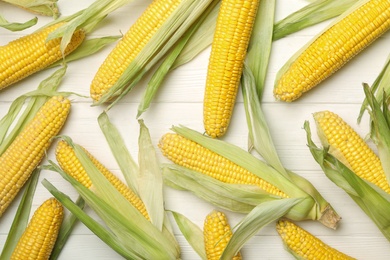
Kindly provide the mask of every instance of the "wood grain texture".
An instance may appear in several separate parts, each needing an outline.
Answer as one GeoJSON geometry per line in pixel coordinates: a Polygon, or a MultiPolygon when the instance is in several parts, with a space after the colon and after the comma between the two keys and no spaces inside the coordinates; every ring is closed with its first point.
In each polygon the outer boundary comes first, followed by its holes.
{"type": "MultiPolygon", "coordinates": [[[[284,165],[312,182],[343,218],[339,228],[334,231],[312,222],[302,222],[302,226],[335,248],[359,259],[388,259],[390,254],[390,245],[373,223],[347,195],[330,181],[326,177],[312,157],[306,145],[306,136],[302,127],[305,120],[309,120],[313,127],[312,113],[327,109],[337,113],[355,128],[359,134],[364,135],[368,132],[367,115],[359,126],[355,123],[364,95],[361,84],[365,82],[371,84],[381,69],[389,53],[390,35],[387,33],[333,76],[308,93],[298,101],[290,104],[276,102],[272,95],[273,82],[277,71],[291,55],[329,23],[325,22],[274,42],[264,96],[263,106],[276,147],[284,165]]],[[[170,74],[148,111],[143,116],[154,143],[174,125],[182,124],[203,133],[202,105],[207,65],[210,50],[207,49],[189,63],[178,68],[170,74]]],[[[73,104],[69,119],[62,132],[72,137],[74,141],[84,146],[106,166],[115,173],[121,173],[98,126],[97,117],[103,109],[99,107],[91,107],[90,99],[72,96],[73,104]]],[[[147,80],[144,80],[117,105],[109,113],[110,118],[120,131],[132,155],[137,158],[137,147],[139,126],[135,118],[138,104],[141,99],[147,80]]],[[[60,259],[121,259],[121,257],[102,242],[83,225],[78,223],[68,243],[64,249],[60,259]]],[[[113,46],[109,46],[93,56],[69,64],[67,73],[60,87],[60,91],[73,91],[83,95],[89,95],[89,85],[98,68],[113,46]]],[[[272,223],[267,226],[245,245],[242,251],[243,259],[294,259],[291,255],[285,251],[272,223]]],[[[137,0],[109,15],[89,37],[116,35],[125,32],[152,0],[137,0]]],[[[167,209],[175,210],[185,215],[197,224],[202,227],[204,218],[214,207],[189,193],[177,191],[167,187],[165,191],[167,209]]],[[[51,69],[36,74],[0,92],[0,117],[5,115],[12,101],[21,94],[35,89],[39,83],[55,70],[51,69]]],[[[228,132],[223,139],[245,149],[247,148],[247,132],[243,102],[240,92],[228,132]]],[[[0,1],[0,12],[6,19],[14,21],[25,21],[35,16],[0,1]]],[[[32,28],[19,32],[10,32],[0,27],[0,45],[4,45],[8,42],[33,31],[52,19],[40,16],[38,24],[32,28]]],[[[303,0],[278,0],[276,18],[280,19],[308,3],[303,0]]],[[[67,0],[58,2],[62,15],[67,16],[88,6],[94,0],[67,0]]],[[[0,220],[0,251],[3,246],[18,204],[14,202],[9,209],[0,220]]],[[[75,199],[77,193],[58,174],[43,170],[41,179],[45,178],[75,199]]],[[[174,225],[174,230],[182,249],[182,260],[200,259],[180,234],[179,229],[174,225]]],[[[33,211],[51,194],[39,183],[33,203],[33,211]]],[[[232,227],[240,221],[243,215],[227,212],[232,227]]],[[[48,159],[54,159],[53,148],[48,153],[48,159]]],[[[168,161],[157,150],[159,157],[163,163],[168,161]]]]}

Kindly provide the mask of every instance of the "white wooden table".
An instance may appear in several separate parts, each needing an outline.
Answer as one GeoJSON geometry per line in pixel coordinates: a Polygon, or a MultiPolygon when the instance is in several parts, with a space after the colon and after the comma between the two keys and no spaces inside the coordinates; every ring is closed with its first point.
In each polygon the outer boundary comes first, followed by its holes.
{"type": "MultiPolygon", "coordinates": [[[[274,42],[266,88],[264,94],[263,105],[278,152],[285,166],[311,181],[343,218],[337,231],[328,229],[316,222],[309,221],[299,223],[306,229],[330,245],[358,259],[389,259],[390,245],[373,223],[347,195],[327,178],[312,157],[306,145],[305,132],[302,127],[305,120],[309,120],[313,128],[312,112],[329,109],[340,115],[362,135],[368,132],[367,115],[359,126],[355,122],[364,96],[361,83],[366,82],[371,84],[380,71],[389,53],[390,35],[386,34],[352,61],[335,75],[297,101],[289,104],[275,101],[272,95],[273,82],[277,71],[292,54],[329,23],[325,22],[301,31],[283,39],[274,42]]],[[[174,125],[182,124],[203,133],[202,114],[202,104],[206,71],[209,53],[208,48],[192,61],[172,72],[150,108],[143,116],[154,143],[174,125]]],[[[89,99],[73,96],[72,112],[62,133],[70,136],[76,142],[84,146],[104,164],[115,173],[120,174],[119,169],[97,124],[97,117],[101,112],[101,107],[91,107],[89,99]]],[[[106,245],[82,224],[78,222],[59,259],[122,259],[119,255],[106,245]]],[[[137,158],[137,143],[139,126],[136,120],[137,107],[147,81],[143,81],[109,112],[110,119],[120,130],[132,155],[137,158]]],[[[111,45],[95,55],[69,64],[67,74],[59,90],[72,91],[89,96],[89,85],[98,68],[114,45],[111,45]]],[[[273,223],[263,229],[241,250],[245,259],[294,259],[291,255],[285,251],[273,223]]],[[[89,37],[114,35],[125,32],[152,0],[138,0],[110,14],[89,37]]],[[[186,192],[180,192],[167,187],[165,191],[166,208],[180,212],[202,227],[205,216],[215,207],[186,192]]],[[[4,116],[13,100],[21,94],[35,89],[41,81],[51,74],[54,70],[45,70],[0,92],[0,117],[4,116]]],[[[247,143],[247,132],[243,102],[240,92],[228,133],[223,139],[246,149],[247,143]]],[[[35,30],[53,19],[40,16],[38,24],[31,28],[20,32],[10,32],[0,27],[0,45],[5,45],[10,41],[35,30]]],[[[34,15],[4,3],[0,3],[0,11],[8,20],[22,22],[34,17],[34,15]]],[[[308,3],[303,0],[278,0],[276,19],[280,19],[308,3]]],[[[63,16],[69,15],[88,6],[93,0],[59,0],[59,6],[63,16]]],[[[2,248],[18,204],[14,202],[0,221],[0,251],[2,248]]],[[[76,194],[72,187],[57,174],[44,170],[40,178],[45,178],[75,199],[76,194]]],[[[174,224],[176,235],[182,250],[182,260],[199,259],[174,224]]],[[[39,182],[34,199],[33,211],[51,195],[39,182]]],[[[244,216],[227,212],[231,225],[235,224],[244,216]]],[[[48,159],[54,159],[53,148],[48,153],[48,159]]],[[[168,161],[157,150],[162,162],[168,161]]]]}

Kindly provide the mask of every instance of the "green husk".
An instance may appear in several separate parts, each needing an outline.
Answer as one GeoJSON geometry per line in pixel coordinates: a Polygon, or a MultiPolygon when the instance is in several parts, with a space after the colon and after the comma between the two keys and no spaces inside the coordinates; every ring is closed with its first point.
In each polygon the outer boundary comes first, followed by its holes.
{"type": "Polygon", "coordinates": [[[188,219],[188,218],[181,214],[177,212],[171,211],[172,214],[180,230],[184,236],[191,246],[202,260],[207,260],[207,256],[206,256],[204,240],[203,231],[195,224],[188,219]]]}
{"type": "Polygon", "coordinates": [[[186,0],[181,2],[176,9],[162,26],[157,31],[150,40],[126,69],[125,71],[114,85],[102,96],[100,100],[94,103],[95,106],[100,105],[110,100],[112,103],[108,106],[108,110],[113,106],[130,91],[149,70],[163,58],[166,54],[186,32],[208,7],[212,3],[217,1],[215,0],[200,1],[198,0],[186,0]]]}
{"type": "Polygon", "coordinates": [[[204,38],[198,38],[197,32],[201,30],[204,35],[204,30],[209,31],[213,31],[215,27],[215,21],[211,19],[217,14],[218,9],[217,7],[219,3],[216,2],[211,4],[201,16],[197,22],[193,24],[183,36],[169,52],[166,57],[161,64],[155,71],[147,86],[142,99],[138,107],[137,119],[142,113],[146,111],[162,83],[169,72],[175,68],[175,66],[183,65],[183,62],[189,62],[188,58],[184,59],[178,60],[181,56],[187,45],[191,45],[193,49],[191,49],[191,53],[193,54],[192,58],[194,57],[207,46],[210,44],[204,45],[200,44],[207,41],[206,40],[200,41],[198,40],[204,38]],[[193,42],[196,42],[198,48],[193,47],[193,42]],[[211,22],[213,22],[210,26],[211,22]]]}
{"type": "Polygon", "coordinates": [[[36,17],[29,20],[23,23],[10,22],[8,21],[0,14],[0,27],[2,27],[8,30],[13,31],[21,31],[25,29],[29,28],[37,23],[38,19],[36,17]]]}
{"type": "MultiPolygon", "coordinates": [[[[59,86],[66,72],[66,65],[56,71],[46,79],[42,81],[36,90],[22,95],[13,101],[7,113],[0,121],[0,155],[3,153],[16,137],[32,119],[43,104],[52,96],[59,94],[60,93],[56,91],[59,86]],[[25,106],[24,112],[21,110],[25,106]],[[15,121],[18,117],[18,120],[15,124],[15,121]],[[28,101],[28,104],[24,104],[28,101]]],[[[64,95],[68,95],[71,93],[60,92],[64,95]]]]}
{"type": "Polygon", "coordinates": [[[59,9],[57,4],[57,0],[1,0],[3,1],[19,7],[34,13],[45,16],[51,16],[55,19],[59,17],[60,15],[59,9]]]}
{"type": "Polygon", "coordinates": [[[19,240],[28,224],[33,199],[38,181],[40,173],[40,169],[35,169],[26,184],[24,192],[22,198],[20,202],[11,227],[6,240],[4,246],[0,255],[0,260],[9,260],[19,240]]]}
{"type": "Polygon", "coordinates": [[[275,23],[273,37],[274,40],[277,40],[303,29],[340,15],[359,0],[345,0],[341,1],[337,0],[317,0],[310,3],[297,11],[290,14],[283,19],[275,23]]]}
{"type": "Polygon", "coordinates": [[[221,257],[221,260],[228,260],[233,258],[250,238],[251,238],[261,229],[265,226],[274,221],[286,215],[295,205],[299,204],[301,199],[284,199],[275,201],[265,202],[255,207],[250,213],[246,215],[235,230],[224,251],[221,257]]]}
{"type": "Polygon", "coordinates": [[[328,152],[328,147],[320,148],[317,147],[312,140],[310,126],[307,120],[304,125],[307,136],[307,140],[309,148],[314,158],[321,167],[328,178],[347,193],[365,213],[369,216],[386,238],[390,241],[390,195],[386,193],[378,187],[360,178],[339,160],[328,152]]]}

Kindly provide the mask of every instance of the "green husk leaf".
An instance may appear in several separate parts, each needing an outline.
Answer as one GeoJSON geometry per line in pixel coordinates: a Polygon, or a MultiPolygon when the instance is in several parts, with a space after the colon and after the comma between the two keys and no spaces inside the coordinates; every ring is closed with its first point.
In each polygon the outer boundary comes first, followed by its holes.
{"type": "MultiPolygon", "coordinates": [[[[107,242],[105,237],[99,236],[102,240],[119,253],[127,252],[125,258],[134,259],[157,259],[161,258],[172,259],[176,259],[178,253],[176,245],[172,243],[172,240],[167,238],[148,221],[108,182],[90,160],[81,148],[76,145],[74,147],[77,156],[89,175],[95,187],[95,193],[89,190],[61,170],[57,165],[51,164],[51,169],[61,174],[63,178],[72,184],[87,203],[102,219],[111,231],[105,231],[102,235],[112,232],[116,240],[114,243],[110,238],[107,242]]],[[[99,227],[91,226],[90,219],[87,224],[76,214],[71,210],[75,215],[95,233],[102,232],[99,227]]]]}
{"type": "Polygon", "coordinates": [[[9,260],[18,242],[29,222],[29,217],[31,210],[32,203],[38,181],[40,174],[40,169],[38,168],[33,171],[31,176],[25,185],[25,189],[22,198],[20,202],[12,224],[0,256],[0,260],[9,260]]]}
{"type": "Polygon", "coordinates": [[[164,204],[163,185],[163,181],[160,167],[154,147],[152,143],[149,131],[142,120],[139,120],[140,128],[140,132],[138,144],[139,144],[139,161],[140,175],[138,180],[140,197],[144,203],[151,218],[152,223],[161,231],[163,227],[164,215],[164,204]]]}
{"type": "MultiPolygon", "coordinates": [[[[51,194],[58,200],[73,214],[86,226],[96,235],[103,241],[120,255],[126,258],[134,256],[129,251],[124,248],[120,246],[120,242],[118,238],[111,232],[98,222],[92,218],[81,209],[65,194],[60,191],[48,181],[45,178],[42,183],[51,194]]],[[[79,189],[83,189],[81,183],[79,189]]],[[[54,171],[57,167],[53,167],[54,171]]],[[[88,192],[85,187],[85,192],[88,192]]]]}
{"type": "Polygon", "coordinates": [[[0,27],[2,27],[8,30],[13,31],[21,31],[25,29],[29,28],[33,26],[38,22],[38,18],[33,18],[23,23],[10,22],[8,21],[0,14],[0,27]]]}
{"type": "Polygon", "coordinates": [[[7,113],[0,121],[0,155],[3,153],[16,137],[32,119],[43,104],[47,101],[49,97],[58,94],[56,91],[60,84],[66,72],[66,65],[56,71],[46,79],[42,81],[36,90],[22,95],[13,101],[7,113]],[[23,112],[21,111],[27,99],[29,100],[23,112]],[[15,123],[16,117],[19,120],[15,123]],[[43,96],[42,93],[46,93],[43,96]]]}
{"type": "Polygon", "coordinates": [[[275,24],[274,28],[273,39],[276,40],[280,39],[305,28],[309,27],[340,15],[359,0],[345,0],[341,1],[337,0],[317,0],[310,3],[297,11],[290,14],[286,17],[275,24]]]}
{"type": "Polygon", "coordinates": [[[3,1],[14,5],[34,13],[41,15],[47,16],[51,16],[55,19],[59,17],[60,14],[59,9],[57,4],[57,0],[1,0],[3,1]]]}
{"type": "Polygon", "coordinates": [[[179,190],[188,190],[200,198],[220,208],[235,212],[244,213],[250,212],[254,207],[260,203],[272,200],[282,199],[281,198],[270,194],[253,185],[246,185],[230,184],[224,183],[206,175],[175,164],[162,164],[164,180],[165,184],[179,190]]]}
{"type": "Polygon", "coordinates": [[[98,121],[99,125],[114,156],[119,166],[128,186],[138,195],[139,195],[137,180],[139,175],[139,168],[128,150],[126,146],[123,138],[116,127],[110,121],[108,116],[106,112],[102,112],[98,117],[98,121]]]}
{"type": "Polygon", "coordinates": [[[281,162],[272,139],[265,116],[263,112],[259,98],[256,92],[256,83],[253,75],[251,69],[244,65],[243,76],[241,80],[241,84],[244,101],[246,115],[246,119],[249,131],[249,135],[250,141],[256,151],[264,158],[266,162],[287,178],[290,178],[281,162]]]}
{"type": "Polygon", "coordinates": [[[246,62],[248,66],[251,70],[254,76],[255,85],[258,98],[261,100],[265,83],[272,46],[272,42],[273,28],[275,12],[275,0],[271,0],[267,1],[260,1],[259,7],[251,37],[246,58],[246,62]]]}
{"type": "MultiPolygon", "coordinates": [[[[199,20],[190,27],[187,32],[185,32],[181,39],[179,39],[177,43],[169,53],[162,63],[157,69],[154,73],[148,84],[138,108],[137,118],[141,116],[142,113],[146,111],[159,88],[166,76],[170,71],[174,69],[175,63],[178,67],[179,64],[176,62],[187,45],[193,39],[194,34],[200,30],[210,31],[210,28],[204,28],[204,24],[207,19],[210,15],[210,13],[216,10],[215,5],[218,3],[212,3],[200,17],[199,20]]],[[[202,49],[195,48],[191,50],[195,57],[202,49]]],[[[196,42],[201,46],[199,42],[196,42]]],[[[209,23],[206,24],[209,26],[209,23]]]]}
{"type": "Polygon", "coordinates": [[[195,224],[188,219],[188,218],[178,212],[172,211],[171,212],[180,230],[188,242],[202,260],[207,260],[207,258],[204,245],[204,240],[203,231],[195,224]]]}
{"type": "Polygon", "coordinates": [[[377,147],[380,160],[384,171],[386,175],[386,179],[390,181],[390,129],[388,117],[388,104],[384,101],[387,101],[389,96],[388,95],[384,96],[385,100],[383,100],[383,105],[382,103],[383,111],[381,109],[381,105],[376,99],[370,88],[367,84],[363,84],[364,94],[365,92],[366,99],[371,109],[370,113],[370,117],[372,122],[371,126],[371,132],[370,134],[371,138],[375,143],[377,147]]]}
{"type": "MultiPolygon", "coordinates": [[[[390,93],[390,56],[388,56],[387,60],[384,66],[381,71],[378,75],[374,82],[371,86],[371,92],[376,93],[375,95],[376,99],[380,104],[383,100],[383,93],[390,93]]],[[[357,121],[359,123],[360,123],[365,110],[367,109],[368,103],[367,98],[365,98],[362,104],[357,121]]]]}
{"type": "Polygon", "coordinates": [[[309,40],[309,41],[290,57],[290,59],[281,67],[277,73],[274,81],[275,83],[275,88],[281,77],[289,68],[294,61],[322,34],[335,24],[354,11],[359,7],[365,3],[369,1],[370,0],[358,0],[357,2],[347,9],[335,19],[330,23],[321,31],[316,35],[309,40]]]}
{"type": "Polygon", "coordinates": [[[286,215],[295,205],[299,204],[301,199],[283,199],[262,203],[257,206],[248,214],[244,218],[240,223],[237,228],[234,232],[225,249],[221,257],[221,260],[233,259],[233,258],[249,239],[253,237],[260,229],[272,222],[286,215]]]}
{"type": "MultiPolygon", "coordinates": [[[[74,214],[70,213],[65,218],[62,223],[56,242],[50,255],[50,260],[54,260],[58,259],[59,256],[68,239],[69,238],[74,227],[78,219],[77,218],[74,214]]],[[[80,195],[76,201],[75,205],[81,209],[84,209],[85,203],[85,202],[80,195]]]]}
{"type": "Polygon", "coordinates": [[[312,140],[309,123],[306,121],[304,125],[307,135],[308,146],[314,158],[321,167],[328,178],[338,186],[343,189],[372,220],[387,239],[390,241],[390,195],[386,193],[378,187],[364,180],[359,177],[339,160],[328,152],[326,148],[321,149],[316,146],[312,140]]]}
{"type": "Polygon", "coordinates": [[[100,100],[94,103],[94,105],[100,105],[110,100],[114,101],[109,105],[108,109],[112,107],[132,89],[142,77],[147,72],[165,56],[166,54],[177,42],[189,28],[200,16],[214,0],[199,1],[193,0],[187,0],[181,2],[164,24],[160,27],[150,40],[131,63],[129,65],[121,76],[111,88],[102,96],[100,100]]]}
{"type": "MultiPolygon", "coordinates": [[[[109,36],[105,37],[97,38],[85,40],[78,48],[65,57],[65,62],[67,63],[87,57],[101,50],[101,49],[114,42],[123,36],[109,36]]],[[[63,59],[54,63],[47,68],[50,68],[61,65],[64,63],[63,59]]]]}

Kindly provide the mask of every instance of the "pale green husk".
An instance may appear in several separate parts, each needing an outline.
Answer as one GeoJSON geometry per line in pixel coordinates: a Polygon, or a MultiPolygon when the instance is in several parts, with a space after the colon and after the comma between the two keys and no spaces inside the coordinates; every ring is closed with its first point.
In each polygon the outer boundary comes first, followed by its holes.
{"type": "Polygon", "coordinates": [[[57,0],[1,0],[3,1],[14,5],[34,13],[41,15],[47,16],[51,16],[56,19],[60,14],[59,9],[57,4],[57,0]]]}
{"type": "Polygon", "coordinates": [[[275,40],[277,40],[298,31],[308,27],[338,16],[349,8],[359,0],[316,0],[307,5],[299,10],[290,14],[286,17],[275,24],[273,38],[275,40]]]}
{"type": "Polygon", "coordinates": [[[29,20],[23,23],[10,22],[8,21],[0,14],[0,27],[2,27],[8,30],[13,31],[20,31],[29,28],[37,23],[38,19],[36,17],[29,20]]]}
{"type": "Polygon", "coordinates": [[[33,199],[38,181],[40,172],[40,169],[35,169],[31,175],[25,186],[25,189],[23,195],[12,223],[12,225],[6,239],[4,246],[0,255],[0,260],[9,260],[19,240],[28,224],[33,199]]]}
{"type": "Polygon", "coordinates": [[[309,148],[314,158],[321,167],[328,178],[347,193],[373,221],[386,238],[390,241],[390,195],[386,193],[381,189],[374,185],[360,178],[346,166],[337,158],[330,154],[327,147],[321,148],[317,147],[312,140],[309,123],[307,120],[304,125],[307,135],[307,140],[309,148]]]}
{"type": "MultiPolygon", "coordinates": [[[[90,207],[94,210],[103,221],[107,227],[104,227],[74,206],[68,198],[45,180],[44,184],[55,197],[59,200],[81,221],[106,243],[125,258],[132,259],[178,259],[180,255],[180,250],[165,212],[163,203],[162,180],[160,169],[151,142],[148,130],[142,121],[140,121],[139,152],[139,167],[134,167],[132,159],[128,160],[116,159],[121,162],[123,168],[127,166],[137,171],[133,180],[127,176],[126,180],[131,182],[131,187],[136,187],[134,191],[140,195],[148,211],[151,221],[149,221],[113,187],[95,166],[80,146],[76,144],[67,136],[62,136],[62,139],[72,146],[78,158],[88,174],[94,186],[93,192],[83,186],[65,173],[56,165],[52,163],[47,168],[60,173],[62,177],[71,183],[90,207]]],[[[103,113],[99,118],[99,122],[105,135],[109,136],[108,141],[115,157],[126,148],[121,144],[118,149],[114,141],[120,132],[110,122],[107,115],[103,113]]]]}

